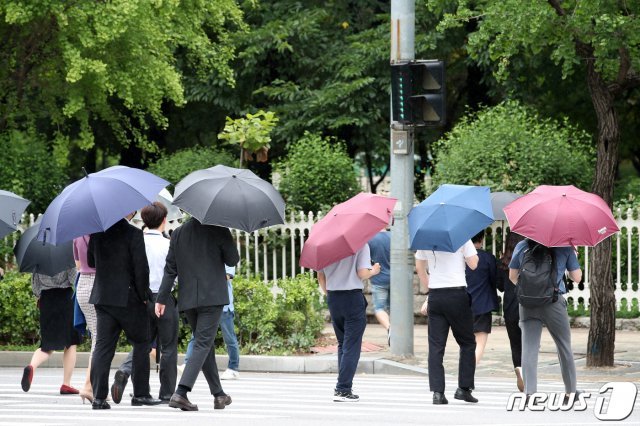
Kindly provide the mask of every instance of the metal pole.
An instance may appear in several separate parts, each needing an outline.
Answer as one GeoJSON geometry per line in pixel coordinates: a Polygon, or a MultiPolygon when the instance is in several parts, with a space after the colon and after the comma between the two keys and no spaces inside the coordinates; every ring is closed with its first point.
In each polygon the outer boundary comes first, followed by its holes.
{"type": "MultiPolygon", "coordinates": [[[[404,128],[398,123],[391,122],[390,166],[391,178],[391,196],[398,199],[394,215],[394,224],[391,228],[391,293],[391,350],[394,355],[413,356],[414,347],[413,340],[414,321],[413,314],[413,278],[414,262],[409,247],[407,216],[413,205],[414,195],[413,187],[414,165],[413,129],[404,128]]],[[[391,0],[391,63],[407,61],[415,59],[414,43],[415,23],[415,0],[391,0]]]]}

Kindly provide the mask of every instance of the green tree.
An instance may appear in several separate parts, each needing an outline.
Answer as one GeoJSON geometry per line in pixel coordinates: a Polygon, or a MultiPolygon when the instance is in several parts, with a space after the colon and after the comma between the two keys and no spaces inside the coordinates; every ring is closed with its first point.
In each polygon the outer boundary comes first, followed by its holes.
{"type": "Polygon", "coordinates": [[[302,139],[292,145],[285,160],[277,164],[276,171],[280,176],[279,189],[287,203],[288,208],[316,212],[320,210],[326,211],[333,205],[344,201],[359,192],[356,174],[352,161],[347,154],[343,144],[330,139],[306,132],[302,139]]]}
{"type": "Polygon", "coordinates": [[[37,214],[43,213],[50,202],[61,190],[68,181],[64,171],[67,161],[65,149],[62,153],[54,147],[48,146],[46,139],[41,135],[34,132],[23,132],[15,130],[0,135],[0,181],[2,189],[11,191],[31,201],[27,211],[37,214]]]}
{"type": "MultiPolygon", "coordinates": [[[[512,74],[511,61],[523,55],[530,57],[549,56],[562,71],[563,77],[577,73],[583,76],[584,85],[575,89],[589,94],[597,122],[597,158],[593,184],[591,189],[611,205],[620,140],[619,103],[634,97],[633,90],[640,86],[640,2],[615,2],[600,0],[548,0],[544,2],[533,2],[526,0],[505,0],[500,2],[485,0],[471,2],[464,0],[427,0],[430,9],[442,18],[439,28],[443,31],[452,28],[456,29],[469,22],[477,22],[477,30],[469,36],[467,48],[474,59],[495,64],[495,75],[502,80],[520,77],[512,74]]],[[[593,261],[590,273],[592,312],[587,351],[587,366],[612,366],[614,359],[615,313],[614,287],[611,274],[611,239],[600,244],[593,249],[593,261]]]]}
{"type": "Polygon", "coordinates": [[[243,160],[249,161],[253,160],[254,153],[258,162],[266,162],[268,157],[268,152],[270,148],[271,137],[270,135],[278,120],[273,111],[266,112],[261,110],[254,114],[247,113],[245,118],[233,119],[229,117],[226,118],[226,124],[222,132],[218,135],[219,139],[228,141],[231,144],[239,145],[240,151],[240,156],[239,167],[243,166],[243,160]]]}
{"type": "Polygon", "coordinates": [[[229,62],[235,54],[229,34],[243,27],[241,11],[233,0],[177,0],[158,2],[139,0],[115,0],[104,2],[61,2],[45,0],[10,0],[0,2],[0,36],[4,42],[0,56],[0,134],[13,130],[38,132],[45,135],[58,148],[90,150],[96,143],[110,153],[134,143],[144,151],[156,151],[155,143],[146,136],[150,125],[165,127],[167,123],[162,107],[164,102],[180,105],[184,104],[183,75],[202,80],[213,74],[228,84],[234,83],[229,62]]]}
{"type": "Polygon", "coordinates": [[[234,158],[230,153],[211,147],[194,147],[181,150],[169,155],[162,156],[159,160],[149,165],[147,169],[150,172],[165,179],[175,185],[183,178],[192,172],[201,169],[209,168],[219,164],[230,166],[234,165],[234,158]]]}
{"type": "Polygon", "coordinates": [[[591,136],[566,122],[561,124],[541,117],[534,111],[521,105],[515,101],[508,101],[493,107],[489,107],[464,117],[434,148],[436,159],[435,185],[446,183],[490,186],[493,191],[509,191],[525,193],[542,184],[560,185],[571,184],[587,189],[592,180],[594,150],[591,145],[591,136]]]}

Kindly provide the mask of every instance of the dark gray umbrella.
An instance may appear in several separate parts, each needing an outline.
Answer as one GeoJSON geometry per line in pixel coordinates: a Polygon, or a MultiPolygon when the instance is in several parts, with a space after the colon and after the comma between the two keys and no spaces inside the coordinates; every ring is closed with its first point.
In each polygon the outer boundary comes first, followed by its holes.
{"type": "Polygon", "coordinates": [[[522,196],[523,195],[511,192],[494,192],[490,194],[491,198],[492,209],[493,209],[494,220],[507,220],[506,216],[503,210],[505,206],[509,204],[522,196]]]}
{"type": "Polygon", "coordinates": [[[14,247],[14,251],[20,272],[29,272],[52,276],[75,266],[73,255],[72,240],[56,246],[38,241],[37,238],[41,217],[34,225],[27,229],[22,235],[14,247]]]}
{"type": "Polygon", "coordinates": [[[21,219],[24,211],[31,202],[9,191],[0,190],[0,239],[17,230],[17,226],[21,219]]]}
{"type": "Polygon", "coordinates": [[[219,165],[214,167],[193,172],[181,180],[175,188],[173,204],[183,209],[204,224],[223,226],[251,232],[255,230],[277,224],[284,224],[284,215],[285,203],[278,191],[269,183],[261,179],[248,169],[238,169],[219,165]]]}

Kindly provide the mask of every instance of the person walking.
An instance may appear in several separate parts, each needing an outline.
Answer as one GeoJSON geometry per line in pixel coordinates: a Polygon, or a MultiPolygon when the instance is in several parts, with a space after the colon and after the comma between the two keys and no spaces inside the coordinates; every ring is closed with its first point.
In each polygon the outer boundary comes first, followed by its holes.
{"type": "Polygon", "coordinates": [[[415,254],[417,273],[423,288],[428,288],[427,297],[420,311],[428,317],[428,364],[430,389],[433,393],[433,405],[448,404],[445,394],[445,376],[443,362],[445,348],[449,332],[451,330],[460,348],[458,379],[458,387],[454,395],[455,399],[475,403],[479,401],[471,394],[474,387],[476,341],[473,332],[473,316],[467,291],[465,275],[465,265],[473,270],[477,268],[479,260],[476,249],[471,241],[467,242],[453,253],[430,250],[417,250],[415,254]]]}
{"type": "Polygon", "coordinates": [[[327,266],[318,272],[318,280],[322,293],[326,295],[332,323],[338,342],[338,378],[334,393],[333,402],[358,402],[360,397],[352,392],[353,379],[357,368],[361,352],[362,339],[366,326],[366,309],[367,303],[362,291],[364,287],[363,280],[369,279],[380,273],[381,265],[377,263],[372,265],[369,245],[367,243],[354,254],[327,266]]]}
{"type": "Polygon", "coordinates": [[[368,243],[372,262],[380,264],[380,273],[373,276],[370,280],[374,314],[379,323],[387,330],[387,341],[390,346],[390,317],[389,313],[390,309],[390,232],[386,231],[381,231],[372,238],[368,243]]]}
{"type": "MultiPolygon", "coordinates": [[[[168,404],[171,397],[175,390],[177,377],[177,361],[178,329],[179,325],[177,308],[175,299],[170,299],[163,316],[159,318],[155,315],[155,303],[147,303],[147,310],[151,334],[150,342],[157,341],[156,351],[160,351],[160,359],[159,372],[160,384],[159,399],[164,403],[168,404]]],[[[155,300],[163,278],[165,265],[170,243],[169,239],[164,237],[163,233],[166,225],[167,209],[161,202],[155,202],[141,209],[140,215],[144,224],[144,239],[146,255],[149,266],[149,284],[152,295],[152,300],[155,300]]],[[[116,372],[111,389],[111,395],[114,402],[119,404],[131,373],[134,354],[132,350],[116,372]]],[[[152,351],[150,346],[145,353],[152,351]]]]}
{"type": "Polygon", "coordinates": [[[73,240],[73,253],[77,270],[79,274],[76,290],[76,299],[81,311],[84,316],[86,324],[91,336],[91,346],[85,380],[84,386],[79,392],[82,401],[88,400],[93,403],[93,391],[90,378],[92,357],[94,353],[97,340],[97,318],[95,308],[93,304],[89,303],[89,299],[92,291],[95,279],[95,268],[91,268],[88,264],[87,259],[87,252],[90,235],[84,235],[73,240]]]}
{"type": "Polygon", "coordinates": [[[106,400],[109,389],[109,372],[121,331],[123,331],[134,347],[132,374],[134,394],[131,400],[131,406],[156,405],[162,401],[151,398],[149,390],[149,374],[150,366],[148,353],[150,337],[149,323],[146,303],[150,303],[149,274],[149,267],[146,255],[144,239],[142,231],[129,223],[135,211],[103,232],[91,234],[87,254],[88,265],[97,269],[94,285],[89,302],[95,306],[97,318],[97,333],[98,337],[91,364],[91,382],[94,393],[92,409],[109,409],[110,406],[106,400]]]}
{"type": "Polygon", "coordinates": [[[512,258],[513,251],[518,243],[525,238],[518,234],[509,231],[506,238],[505,249],[498,263],[497,274],[497,289],[503,292],[503,315],[510,345],[512,361],[516,378],[516,386],[520,392],[524,392],[524,382],[522,376],[521,360],[522,356],[522,335],[519,323],[519,305],[516,293],[516,288],[509,279],[509,264],[512,258]]]}
{"type": "Polygon", "coordinates": [[[563,296],[566,292],[563,276],[567,270],[570,279],[579,283],[582,278],[582,271],[573,247],[554,247],[550,248],[529,239],[525,239],[516,245],[509,267],[509,277],[511,282],[517,286],[525,254],[528,250],[536,262],[546,262],[547,257],[551,259],[551,264],[555,266],[555,280],[559,293],[556,301],[533,307],[525,307],[520,302],[519,310],[520,320],[519,324],[522,331],[522,366],[525,392],[528,396],[537,392],[537,365],[543,324],[547,328],[556,345],[562,377],[567,395],[576,392],[577,381],[575,364],[571,347],[571,335],[566,300],[563,296]]]}
{"type": "Polygon", "coordinates": [[[198,220],[192,218],[172,233],[162,282],[156,299],[155,312],[158,317],[164,316],[167,305],[174,301],[170,292],[179,271],[178,302],[178,310],[184,314],[191,328],[195,338],[193,353],[185,367],[177,389],[170,399],[169,406],[187,411],[197,411],[199,407],[188,400],[187,393],[191,391],[200,371],[204,373],[214,400],[214,409],[223,409],[233,401],[222,389],[215,359],[214,341],[224,306],[229,304],[226,276],[224,266],[235,266],[239,260],[239,255],[229,229],[217,226],[201,224],[198,220]]]}
{"type": "MultiPolygon", "coordinates": [[[[224,306],[220,322],[220,327],[225,345],[227,350],[228,358],[227,368],[220,377],[221,380],[236,380],[240,378],[239,367],[239,345],[234,326],[235,313],[232,280],[235,274],[235,267],[225,266],[230,304],[224,306]]],[[[183,365],[178,366],[178,370],[182,373],[186,364],[193,353],[194,336],[192,334],[188,344],[183,365]]]]}
{"type": "Polygon", "coordinates": [[[475,358],[477,366],[482,358],[489,334],[491,333],[492,319],[492,312],[498,308],[498,300],[496,286],[496,280],[497,268],[495,256],[482,249],[484,242],[485,235],[483,230],[473,237],[471,241],[476,249],[478,257],[478,264],[476,268],[472,270],[467,264],[466,269],[466,273],[467,291],[471,297],[472,304],[471,307],[474,318],[473,330],[476,342],[475,358]]]}
{"type": "Polygon", "coordinates": [[[40,310],[40,330],[41,338],[40,347],[33,353],[30,363],[24,368],[21,385],[23,391],[28,392],[31,386],[35,370],[50,357],[55,350],[64,350],[63,359],[63,382],[59,391],[61,395],[76,394],[80,392],[70,384],[71,379],[76,360],[76,346],[80,341],[80,337],[74,328],[73,323],[74,306],[73,301],[73,286],[76,276],[76,268],[70,268],[51,277],[37,273],[32,274],[32,291],[37,300],[37,304],[40,310]]]}

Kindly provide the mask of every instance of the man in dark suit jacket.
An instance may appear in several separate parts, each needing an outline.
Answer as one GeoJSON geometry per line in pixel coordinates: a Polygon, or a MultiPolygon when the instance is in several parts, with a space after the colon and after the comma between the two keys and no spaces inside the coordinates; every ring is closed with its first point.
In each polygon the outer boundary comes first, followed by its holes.
{"type": "Polygon", "coordinates": [[[149,357],[148,353],[150,334],[146,303],[150,303],[149,270],[142,231],[128,223],[133,213],[102,232],[91,234],[87,255],[88,265],[96,268],[96,276],[89,302],[95,305],[97,320],[97,343],[92,358],[91,379],[94,395],[92,409],[106,409],[111,408],[106,401],[108,391],[109,373],[120,333],[122,329],[133,346],[133,358],[132,375],[134,395],[130,403],[135,406],[146,405],[158,405],[161,401],[150,397],[149,378],[149,357]]]}
{"type": "Polygon", "coordinates": [[[214,397],[214,409],[222,409],[231,403],[231,397],[222,390],[214,353],[214,341],[224,305],[229,304],[225,265],[234,266],[239,262],[239,255],[229,230],[219,226],[203,225],[193,218],[172,233],[169,251],[167,256],[163,280],[157,296],[155,310],[159,317],[164,313],[165,305],[170,303],[170,290],[178,276],[178,310],[184,313],[194,335],[194,350],[186,366],[178,387],[168,405],[186,411],[197,411],[198,407],[187,399],[187,392],[191,391],[201,369],[209,385],[211,393],[214,397]]]}

